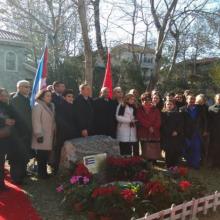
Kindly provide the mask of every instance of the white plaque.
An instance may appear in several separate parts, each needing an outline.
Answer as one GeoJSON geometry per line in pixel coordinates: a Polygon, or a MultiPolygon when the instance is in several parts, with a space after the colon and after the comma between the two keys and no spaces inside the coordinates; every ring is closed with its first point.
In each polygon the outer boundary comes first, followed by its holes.
{"type": "Polygon", "coordinates": [[[83,157],[83,160],[84,164],[92,174],[95,174],[99,172],[101,168],[101,166],[106,159],[107,155],[106,153],[101,153],[103,154],[99,154],[87,156],[83,157]]]}

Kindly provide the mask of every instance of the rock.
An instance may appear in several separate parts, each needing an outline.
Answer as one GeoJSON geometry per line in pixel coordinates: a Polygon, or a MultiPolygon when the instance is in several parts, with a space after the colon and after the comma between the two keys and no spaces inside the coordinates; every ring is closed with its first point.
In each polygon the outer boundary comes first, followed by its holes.
{"type": "Polygon", "coordinates": [[[97,135],[95,136],[91,136],[84,138],[78,138],[66,141],[62,149],[61,156],[60,166],[65,168],[69,168],[70,166],[70,162],[74,162],[82,160],[84,156],[86,156],[98,154],[103,153],[107,153],[107,155],[120,155],[118,141],[108,136],[102,135],[97,135]]]}

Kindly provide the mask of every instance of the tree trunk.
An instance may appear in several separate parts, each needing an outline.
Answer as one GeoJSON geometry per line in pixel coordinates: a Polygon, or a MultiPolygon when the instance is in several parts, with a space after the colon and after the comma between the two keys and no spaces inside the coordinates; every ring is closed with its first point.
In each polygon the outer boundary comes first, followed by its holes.
{"type": "Polygon", "coordinates": [[[154,69],[151,75],[150,81],[147,89],[149,91],[153,91],[151,90],[155,89],[155,87],[159,79],[159,73],[161,65],[162,55],[162,51],[158,51],[158,53],[156,53],[155,62],[154,69]]]}
{"type": "Polygon", "coordinates": [[[173,36],[175,40],[175,44],[173,53],[172,58],[172,62],[169,69],[168,74],[168,78],[169,78],[173,70],[176,63],[176,59],[179,51],[179,42],[180,44],[179,39],[179,34],[177,31],[173,36]]]}
{"type": "Polygon", "coordinates": [[[93,75],[92,56],[92,52],[89,38],[88,31],[87,15],[86,12],[85,1],[83,0],[79,0],[78,3],[78,12],[81,26],[83,39],[84,46],[85,64],[85,80],[91,87],[92,89],[93,75]]]}
{"type": "Polygon", "coordinates": [[[132,50],[133,61],[137,66],[138,62],[138,59],[135,53],[135,39],[136,29],[136,25],[137,9],[137,4],[136,0],[133,0],[133,8],[134,6],[132,17],[132,24],[133,26],[131,42],[132,50]]]}
{"type": "Polygon", "coordinates": [[[100,19],[100,12],[99,8],[100,0],[95,0],[93,1],[94,13],[95,26],[96,34],[96,42],[99,54],[102,62],[104,63],[104,50],[102,42],[101,34],[100,19]]]}
{"type": "Polygon", "coordinates": [[[154,89],[159,79],[159,73],[161,65],[162,59],[162,47],[164,40],[164,32],[160,30],[158,35],[157,46],[156,44],[155,55],[155,62],[154,69],[151,75],[150,81],[147,89],[150,91],[154,89]]]}

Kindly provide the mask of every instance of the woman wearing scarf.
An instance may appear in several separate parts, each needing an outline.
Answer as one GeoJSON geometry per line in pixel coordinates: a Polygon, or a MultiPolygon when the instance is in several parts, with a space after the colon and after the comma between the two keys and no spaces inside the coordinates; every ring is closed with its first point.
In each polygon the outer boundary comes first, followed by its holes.
{"type": "Polygon", "coordinates": [[[128,94],[124,97],[124,101],[123,104],[119,104],[116,111],[117,129],[117,139],[119,142],[120,150],[120,154],[123,155],[132,155],[132,148],[133,150],[133,155],[137,156],[138,154],[139,156],[139,147],[137,142],[136,131],[136,116],[135,99],[134,95],[130,94],[128,94]]]}
{"type": "Polygon", "coordinates": [[[137,131],[138,137],[141,143],[142,152],[142,156],[150,160],[156,160],[160,158],[161,157],[160,140],[160,127],[161,123],[160,116],[160,112],[157,107],[155,107],[152,103],[151,97],[151,93],[147,92],[141,95],[141,100],[142,106],[139,107],[137,111],[138,129],[137,131]]]}

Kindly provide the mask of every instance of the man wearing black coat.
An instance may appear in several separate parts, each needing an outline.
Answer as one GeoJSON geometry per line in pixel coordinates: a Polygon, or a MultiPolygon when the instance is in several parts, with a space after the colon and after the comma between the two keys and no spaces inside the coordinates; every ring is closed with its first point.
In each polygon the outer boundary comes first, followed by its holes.
{"type": "Polygon", "coordinates": [[[68,140],[72,139],[76,136],[76,132],[73,115],[73,99],[74,101],[73,91],[69,89],[68,89],[64,91],[63,96],[63,100],[61,104],[57,105],[56,112],[56,119],[57,129],[59,132],[56,136],[56,144],[54,148],[54,162],[53,166],[54,170],[53,170],[55,175],[58,171],[60,160],[60,158],[62,147],[65,141],[68,140]]]}
{"type": "Polygon", "coordinates": [[[209,113],[209,126],[210,138],[209,153],[209,157],[212,167],[220,167],[220,157],[219,159],[220,151],[220,132],[219,134],[220,128],[220,94],[216,94],[215,99],[215,104],[209,107],[208,111],[209,113]]]}
{"type": "Polygon", "coordinates": [[[184,123],[182,114],[176,111],[175,110],[175,106],[173,100],[172,102],[167,101],[165,106],[172,105],[173,107],[174,108],[168,111],[166,106],[166,111],[161,113],[161,146],[165,149],[166,155],[166,161],[167,167],[171,167],[178,166],[180,161],[181,155],[183,148],[184,142],[184,138],[183,133],[184,123]]]}
{"type": "Polygon", "coordinates": [[[91,94],[91,89],[89,85],[87,84],[81,84],[79,88],[80,93],[78,97],[76,99],[73,104],[73,108],[74,122],[76,126],[77,137],[85,137],[89,136],[93,134],[93,122],[94,118],[93,101],[90,96],[91,94]]]}
{"type": "Polygon", "coordinates": [[[10,153],[9,157],[11,169],[11,175],[14,182],[21,184],[23,179],[26,175],[27,164],[31,156],[31,149],[32,127],[32,118],[30,102],[29,96],[30,90],[30,84],[27,80],[22,80],[17,83],[17,92],[11,99],[10,103],[16,115],[16,119],[15,130],[16,130],[14,140],[15,144],[17,147],[13,149],[10,153]]]}
{"type": "Polygon", "coordinates": [[[105,87],[101,89],[100,97],[94,100],[93,107],[94,105],[94,134],[99,135],[105,135],[110,136],[113,138],[115,138],[116,134],[116,121],[115,117],[116,111],[115,105],[111,99],[109,97],[109,89],[106,87],[105,87]]]}
{"type": "Polygon", "coordinates": [[[62,104],[63,100],[63,95],[62,97],[64,90],[65,92],[65,84],[59,81],[55,81],[53,84],[52,100],[53,104],[54,102],[55,107],[56,107],[61,104],[62,104]]]}

